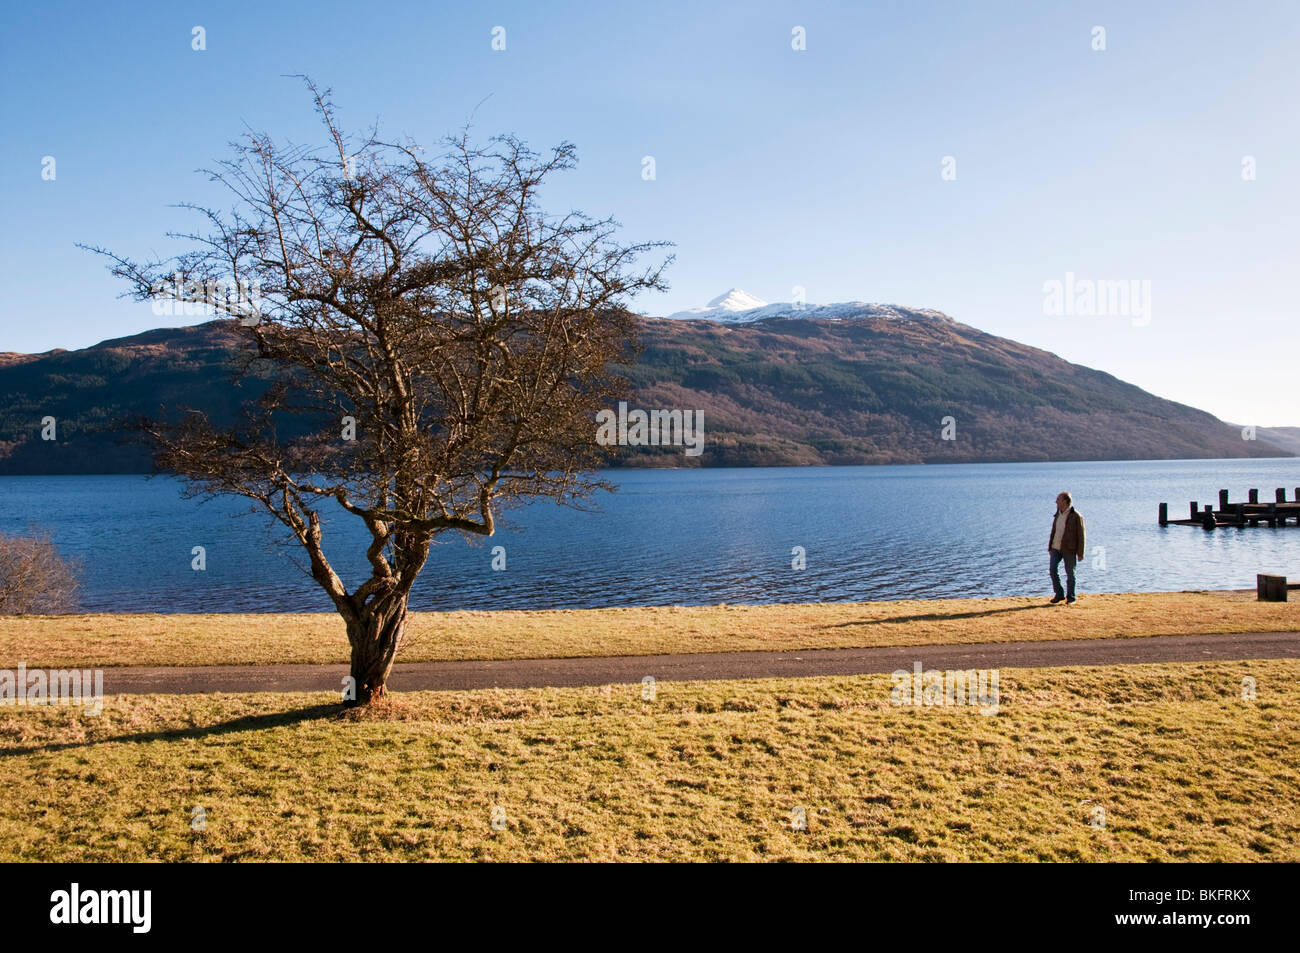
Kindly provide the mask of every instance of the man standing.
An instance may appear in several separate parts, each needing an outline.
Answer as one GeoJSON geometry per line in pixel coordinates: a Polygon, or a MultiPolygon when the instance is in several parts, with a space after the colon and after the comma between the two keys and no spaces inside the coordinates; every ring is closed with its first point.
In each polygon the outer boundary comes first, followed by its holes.
{"type": "Polygon", "coordinates": [[[1070,604],[1076,602],[1075,581],[1076,560],[1083,559],[1085,546],[1085,531],[1083,517],[1073,508],[1071,493],[1061,491],[1056,500],[1057,510],[1049,537],[1050,573],[1055,594],[1050,603],[1055,604],[1063,600],[1070,604]],[[1063,560],[1065,564],[1068,592],[1063,590],[1057,569],[1063,560]]]}

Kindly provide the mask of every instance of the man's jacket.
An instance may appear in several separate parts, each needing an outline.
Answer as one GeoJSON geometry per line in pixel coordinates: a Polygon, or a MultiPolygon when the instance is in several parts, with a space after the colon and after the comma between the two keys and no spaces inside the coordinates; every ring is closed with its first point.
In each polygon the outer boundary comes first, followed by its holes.
{"type": "MultiPolygon", "coordinates": [[[[1085,532],[1084,519],[1072,506],[1067,515],[1060,551],[1064,554],[1074,553],[1079,560],[1083,560],[1085,548],[1085,532]]],[[[1051,530],[1049,532],[1049,548],[1057,548],[1052,545],[1056,524],[1056,514],[1054,514],[1051,530]]]]}

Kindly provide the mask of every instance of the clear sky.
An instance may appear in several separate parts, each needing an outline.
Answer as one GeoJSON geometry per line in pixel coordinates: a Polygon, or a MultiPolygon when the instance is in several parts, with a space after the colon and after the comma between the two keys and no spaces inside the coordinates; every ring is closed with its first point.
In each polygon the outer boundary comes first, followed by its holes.
{"type": "Polygon", "coordinates": [[[677,243],[671,292],[636,302],[639,310],[661,315],[695,306],[736,285],[768,301],[788,301],[798,285],[812,304],[861,299],[939,309],[970,325],[1034,345],[1239,423],[1300,426],[1300,340],[1296,288],[1300,244],[1300,3],[1145,2],[633,3],[314,3],[6,4],[1,19],[2,96],[0,352],[80,347],[164,324],[147,305],[126,301],[100,261],[73,243],[100,244],[134,257],[175,250],[163,235],[194,223],[171,203],[218,198],[196,169],[226,154],[226,144],[248,126],[302,142],[319,134],[305,89],[284,74],[306,73],[333,89],[343,122],[431,141],[472,121],[477,133],[515,132],[539,148],[570,139],[581,163],[550,189],[549,205],[619,218],[627,240],[662,239],[677,243]],[[1150,317],[1046,313],[1044,284],[1077,281],[1150,281],[1150,317]],[[194,26],[204,27],[206,50],[192,50],[194,26]],[[804,27],[807,49],[792,49],[793,28],[804,27]],[[505,27],[505,51],[491,49],[496,26],[505,27]],[[655,157],[655,180],[642,178],[644,156],[655,157]],[[45,156],[55,159],[55,179],[42,179],[45,156]],[[943,178],[944,156],[955,159],[955,178],[943,178]],[[1255,179],[1242,178],[1246,156],[1254,159],[1255,179]],[[1105,29],[1105,50],[1094,49],[1097,26],[1105,29]]]}

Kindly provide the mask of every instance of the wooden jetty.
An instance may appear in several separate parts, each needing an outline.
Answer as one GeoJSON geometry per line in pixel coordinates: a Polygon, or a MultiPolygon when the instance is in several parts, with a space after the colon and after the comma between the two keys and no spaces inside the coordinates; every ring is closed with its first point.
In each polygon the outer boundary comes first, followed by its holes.
{"type": "Polygon", "coordinates": [[[1197,500],[1189,502],[1189,517],[1185,519],[1169,519],[1168,503],[1159,502],[1158,525],[1194,525],[1209,530],[1224,526],[1235,527],[1257,526],[1280,527],[1288,525],[1300,526],[1300,487],[1296,487],[1291,501],[1287,501],[1285,488],[1276,488],[1274,501],[1260,503],[1258,489],[1249,489],[1247,501],[1232,502],[1226,489],[1218,490],[1218,508],[1207,502],[1202,510],[1197,500]]]}

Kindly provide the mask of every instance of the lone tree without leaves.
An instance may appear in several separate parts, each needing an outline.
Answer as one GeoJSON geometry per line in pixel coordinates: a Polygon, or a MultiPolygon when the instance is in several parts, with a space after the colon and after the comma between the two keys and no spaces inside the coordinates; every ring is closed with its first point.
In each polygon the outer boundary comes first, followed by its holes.
{"type": "Polygon", "coordinates": [[[247,134],[210,175],[234,194],[234,208],[227,212],[189,205],[206,219],[206,234],[178,235],[194,248],[171,259],[137,263],[106,252],[136,300],[171,297],[210,304],[249,340],[249,365],[272,369],[274,385],[245,407],[245,424],[219,429],[203,414],[190,411],[178,424],[146,423],[158,466],[186,478],[192,495],[235,494],[250,498],[283,523],[306,551],[312,576],[331,599],[346,624],[357,705],[381,696],[403,637],[409,595],[436,537],[447,532],[491,536],[501,508],[534,497],[570,505],[609,485],[591,476],[604,452],[595,443],[595,413],[626,392],[610,365],[629,358],[635,343],[629,296],[646,289],[662,290],[667,259],[645,268],[636,261],[665,243],[621,245],[614,238],[617,223],[574,213],[556,217],[539,210],[536,193],[548,175],[575,165],[575,149],[566,142],[543,156],[508,135],[475,148],[466,132],[446,140],[435,158],[411,142],[382,142],[376,128],[356,140],[341,133],[329,95],[307,81],[329,141],[320,149],[281,146],[262,134],[247,134]],[[322,547],[323,507],[336,505],[362,521],[369,533],[368,576],[350,589],[331,566],[322,547]],[[279,437],[288,414],[331,421],[329,431],[298,439],[279,437]],[[211,292],[225,284],[255,290],[253,297],[211,292]]]}

